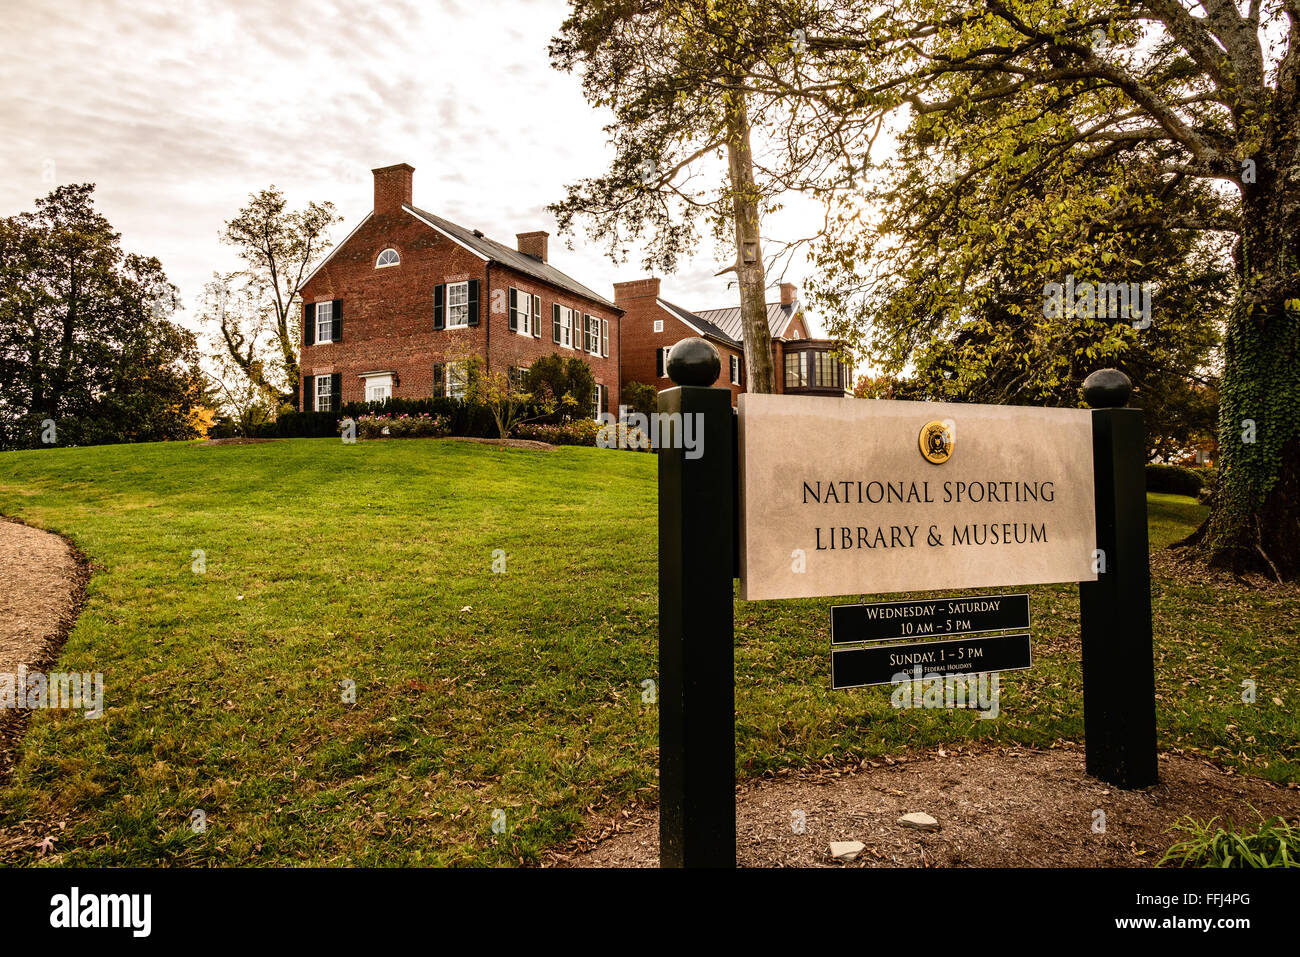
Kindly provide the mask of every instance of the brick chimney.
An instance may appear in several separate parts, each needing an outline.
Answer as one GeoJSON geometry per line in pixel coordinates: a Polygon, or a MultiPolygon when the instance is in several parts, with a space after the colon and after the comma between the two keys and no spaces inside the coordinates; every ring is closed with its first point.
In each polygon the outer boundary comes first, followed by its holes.
{"type": "Polygon", "coordinates": [[[548,259],[548,243],[549,233],[545,231],[534,231],[526,233],[517,234],[517,250],[523,254],[546,263],[548,259]]]}
{"type": "Polygon", "coordinates": [[[795,301],[797,293],[797,288],[795,284],[782,282],[780,285],[780,304],[783,306],[793,305],[795,301]]]}
{"type": "Polygon", "coordinates": [[[374,178],[374,211],[376,215],[400,213],[403,204],[412,205],[412,180],[414,169],[408,164],[404,163],[372,170],[374,178]]]}
{"type": "Polygon", "coordinates": [[[660,278],[649,277],[642,279],[618,283],[614,283],[615,303],[620,305],[624,302],[649,297],[658,298],[660,291],[660,278]]]}

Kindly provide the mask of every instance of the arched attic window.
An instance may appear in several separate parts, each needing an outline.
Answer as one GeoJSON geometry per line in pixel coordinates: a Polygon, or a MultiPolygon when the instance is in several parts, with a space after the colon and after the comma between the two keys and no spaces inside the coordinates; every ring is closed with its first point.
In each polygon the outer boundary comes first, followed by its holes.
{"type": "Polygon", "coordinates": [[[389,248],[382,251],[379,255],[376,264],[376,268],[399,265],[400,261],[399,255],[395,249],[389,248]]]}

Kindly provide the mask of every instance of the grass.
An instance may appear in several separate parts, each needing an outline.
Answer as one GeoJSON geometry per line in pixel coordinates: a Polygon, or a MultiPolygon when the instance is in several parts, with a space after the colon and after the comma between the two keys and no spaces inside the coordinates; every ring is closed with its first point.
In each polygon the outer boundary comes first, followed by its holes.
{"type": "MultiPolygon", "coordinates": [[[[657,620],[655,462],[649,455],[571,447],[550,453],[438,441],[343,443],[325,438],[246,446],[144,445],[7,453],[0,457],[0,511],[70,536],[96,564],[85,608],[62,653],[60,668],[106,674],[106,718],[51,711],[34,713],[12,781],[0,794],[0,828],[59,839],[51,863],[83,865],[215,864],[332,865],[510,864],[529,861],[572,836],[590,810],[656,800],[657,716],[641,691],[656,675],[657,620]],[[196,807],[206,813],[207,831],[194,833],[189,816],[196,807]],[[506,573],[492,572],[497,549],[506,552],[506,573]],[[192,572],[195,549],[204,552],[206,573],[192,572]],[[505,833],[492,833],[496,810],[505,811],[505,833]],[[345,682],[355,682],[355,703],[345,701],[345,682]]],[[[894,711],[887,688],[830,691],[828,599],[736,604],[737,748],[741,775],[974,740],[1041,746],[1083,738],[1076,586],[1031,587],[1035,668],[1003,676],[1000,718],[989,721],[966,711],[894,711]]],[[[1158,578],[1154,590],[1160,743],[1276,780],[1297,779],[1296,638],[1299,600],[1158,578]],[[1256,704],[1242,703],[1240,683],[1249,677],[1258,687],[1256,704]]],[[[1153,547],[1186,534],[1205,512],[1190,499],[1153,494],[1150,509],[1153,547]]],[[[24,849],[1,852],[11,864],[37,859],[24,849]]]]}
{"type": "Polygon", "coordinates": [[[1261,814],[1259,827],[1253,832],[1235,830],[1231,820],[1216,828],[1217,817],[1201,823],[1190,817],[1179,820],[1171,830],[1188,835],[1185,840],[1176,843],[1168,849],[1158,864],[1173,864],[1184,867],[1248,868],[1300,868],[1300,857],[1295,856],[1300,847],[1300,826],[1291,825],[1278,816],[1264,820],[1261,814]]]}

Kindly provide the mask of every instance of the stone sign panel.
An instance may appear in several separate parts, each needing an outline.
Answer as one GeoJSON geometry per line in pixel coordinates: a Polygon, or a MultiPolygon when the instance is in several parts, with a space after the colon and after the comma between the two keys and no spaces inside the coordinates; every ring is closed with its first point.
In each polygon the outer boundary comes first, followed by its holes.
{"type": "Polygon", "coordinates": [[[1097,579],[1092,419],[1086,410],[745,394],[739,397],[741,596],[748,600],[886,593],[915,590],[1092,581],[1097,579]]]}

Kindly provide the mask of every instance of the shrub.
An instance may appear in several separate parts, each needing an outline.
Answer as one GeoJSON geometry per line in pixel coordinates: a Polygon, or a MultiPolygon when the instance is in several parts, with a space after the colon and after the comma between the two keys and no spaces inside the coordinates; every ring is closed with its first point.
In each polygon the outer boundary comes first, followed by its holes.
{"type": "Polygon", "coordinates": [[[450,435],[476,437],[497,438],[498,432],[491,411],[486,406],[448,397],[431,397],[416,399],[393,398],[380,402],[346,403],[339,418],[347,416],[357,419],[364,415],[403,415],[414,416],[427,413],[431,416],[442,416],[447,420],[450,435]]]}
{"type": "Polygon", "coordinates": [[[555,424],[578,420],[574,417],[589,415],[596,389],[594,376],[588,364],[583,359],[552,354],[535,359],[524,377],[524,388],[544,413],[543,421],[555,424]]]}
{"type": "Polygon", "coordinates": [[[639,428],[633,427],[622,422],[605,424],[598,435],[596,444],[603,448],[615,448],[636,451],[652,451],[653,447],[649,436],[639,428]]]}
{"type": "Polygon", "coordinates": [[[595,446],[597,437],[603,424],[592,419],[576,419],[562,424],[523,424],[517,427],[515,434],[517,438],[542,441],[557,445],[595,446]]]}
{"type": "Polygon", "coordinates": [[[256,437],[265,438],[309,438],[330,437],[338,434],[338,422],[341,417],[338,413],[310,411],[306,412],[286,412],[279,415],[275,421],[263,423],[256,431],[256,437]]]}
{"type": "Polygon", "coordinates": [[[621,391],[621,402],[630,412],[648,415],[657,411],[657,405],[658,390],[652,385],[635,381],[625,383],[621,391]]]}
{"type": "Polygon", "coordinates": [[[1173,465],[1147,464],[1146,469],[1146,487],[1148,491],[1183,495],[1196,497],[1204,485],[1206,478],[1205,473],[1211,470],[1199,470],[1173,465]]]}
{"type": "Polygon", "coordinates": [[[402,413],[397,415],[360,415],[355,418],[357,437],[363,439],[441,437],[451,434],[448,416],[423,413],[412,415],[402,413]]]}
{"type": "Polygon", "coordinates": [[[227,418],[219,418],[211,427],[208,431],[207,439],[227,439],[239,436],[239,428],[236,423],[227,418]]]}

